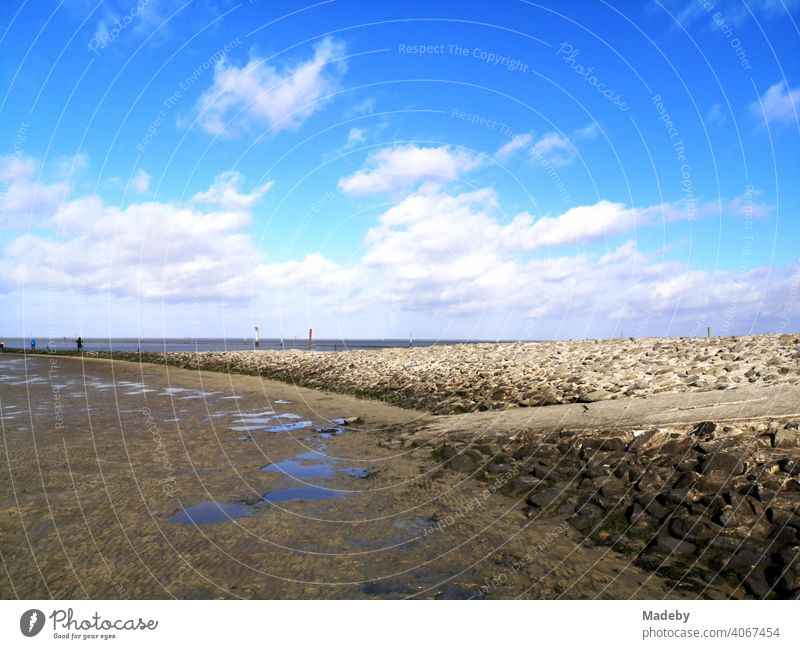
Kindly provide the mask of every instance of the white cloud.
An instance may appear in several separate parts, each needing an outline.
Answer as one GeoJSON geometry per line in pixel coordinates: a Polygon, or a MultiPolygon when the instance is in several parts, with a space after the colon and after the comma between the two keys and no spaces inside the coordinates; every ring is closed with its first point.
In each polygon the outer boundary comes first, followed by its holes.
{"type": "Polygon", "coordinates": [[[202,300],[221,299],[234,302],[247,299],[262,290],[259,282],[269,280],[273,287],[280,277],[287,277],[286,285],[302,290],[304,281],[323,273],[324,283],[317,278],[315,284],[329,287],[341,279],[334,264],[322,265],[314,256],[292,265],[270,263],[265,254],[259,250],[249,232],[251,218],[248,209],[269,186],[264,184],[251,194],[242,194],[235,190],[242,177],[232,171],[217,177],[210,190],[197,195],[214,207],[207,211],[156,201],[134,203],[124,209],[108,204],[98,196],[93,195],[67,200],[55,207],[44,223],[50,232],[19,235],[5,249],[0,257],[0,274],[6,279],[7,289],[14,286],[37,287],[60,292],[76,291],[88,294],[103,294],[149,300],[186,301],[195,296],[202,300]]]}
{"type": "Polygon", "coordinates": [[[575,150],[571,143],[561,135],[555,132],[549,132],[541,137],[530,149],[530,153],[533,158],[538,161],[546,161],[554,166],[564,166],[569,164],[575,160],[575,150]]]}
{"type": "Polygon", "coordinates": [[[140,168],[136,173],[131,180],[130,187],[136,192],[142,194],[149,192],[151,178],[153,177],[140,168]]]}
{"type": "Polygon", "coordinates": [[[601,133],[598,123],[591,123],[574,131],[568,139],[564,136],[552,130],[535,141],[532,133],[528,133],[517,135],[497,150],[496,156],[500,158],[507,158],[519,151],[527,150],[530,156],[539,162],[545,161],[553,166],[565,166],[574,162],[576,155],[576,150],[571,140],[593,140],[601,133]]]}
{"type": "Polygon", "coordinates": [[[727,120],[727,116],[719,103],[714,103],[708,111],[705,118],[706,123],[710,125],[723,126],[727,120]]]}
{"type": "Polygon", "coordinates": [[[533,140],[533,135],[529,133],[521,134],[515,136],[508,142],[499,148],[496,153],[496,157],[502,158],[507,157],[519,150],[527,148],[533,140]]]}
{"type": "Polygon", "coordinates": [[[531,250],[548,246],[558,246],[584,241],[596,241],[628,231],[636,226],[636,210],[628,209],[623,204],[601,201],[593,205],[575,207],[561,215],[553,217],[543,217],[535,220],[528,214],[517,216],[505,230],[505,238],[509,246],[516,245],[523,249],[531,250]]]}
{"type": "Polygon", "coordinates": [[[249,194],[238,191],[244,180],[241,173],[234,171],[226,171],[216,176],[209,190],[197,193],[191,198],[192,202],[214,205],[224,209],[248,209],[256,202],[273,186],[274,182],[268,182],[257,187],[249,194]]]}
{"type": "MultiPolygon", "coordinates": [[[[121,209],[94,195],[64,199],[41,224],[50,227],[15,237],[0,253],[0,290],[45,290],[61,295],[110,295],[113,300],[141,300],[152,303],[220,300],[245,312],[242,301],[260,300],[259,312],[280,313],[301,313],[296,318],[349,316],[361,322],[394,321],[396,313],[436,323],[451,318],[507,318],[516,323],[534,321],[568,322],[581,318],[609,323],[613,318],[663,320],[683,327],[672,333],[687,333],[703,312],[746,328],[757,313],[776,325],[795,318],[800,305],[789,297],[797,294],[800,274],[796,266],[754,268],[743,273],[721,269],[707,270],[664,260],[662,251],[640,251],[635,238],[639,227],[688,217],[679,203],[633,208],[609,201],[573,208],[559,215],[504,217],[495,190],[485,188],[451,194],[441,184],[427,183],[384,212],[363,239],[363,252],[340,264],[322,252],[309,252],[299,258],[274,261],[255,244],[250,211],[265,185],[248,194],[241,191],[242,177],[233,171],[219,175],[209,190],[196,195],[193,207],[148,200],[121,209]],[[565,245],[596,243],[571,254],[565,245]],[[602,245],[613,235],[614,245],[602,245]]],[[[699,205],[694,215],[741,213],[755,196],[699,205]]],[[[14,167],[2,167],[12,186],[30,184],[37,164],[21,158],[14,167]]],[[[555,330],[516,330],[512,335],[545,334],[555,330]]]]}
{"type": "Polygon", "coordinates": [[[592,122],[581,128],[574,131],[572,135],[573,139],[584,140],[592,140],[597,138],[600,133],[600,128],[597,122],[592,122]]]}
{"type": "Polygon", "coordinates": [[[345,289],[353,283],[359,272],[358,268],[345,268],[328,259],[319,253],[307,254],[302,260],[294,260],[286,262],[260,265],[254,273],[254,278],[259,289],[276,289],[289,290],[301,287],[306,294],[317,295],[326,295],[330,298],[330,292],[340,289],[345,289]]]}
{"type": "Polygon", "coordinates": [[[58,156],[50,161],[47,167],[52,170],[54,177],[71,179],[84,173],[89,167],[89,156],[82,152],[79,152],[73,155],[63,156],[58,156]]]}
{"type": "Polygon", "coordinates": [[[341,190],[354,196],[365,196],[377,193],[389,193],[408,188],[420,182],[431,181],[439,183],[458,179],[461,175],[478,167],[481,163],[481,157],[450,146],[428,147],[420,147],[413,145],[401,145],[394,147],[386,148],[370,154],[361,169],[351,176],[340,179],[339,186],[341,190]]]}
{"type": "Polygon", "coordinates": [[[269,65],[265,59],[252,56],[244,66],[227,65],[224,58],[215,65],[213,86],[201,95],[197,103],[198,121],[205,130],[215,135],[248,131],[257,126],[265,126],[275,131],[296,127],[322,106],[325,96],[334,90],[345,68],[343,61],[339,60],[344,54],[344,45],[331,38],[326,38],[316,45],[312,58],[281,70],[269,65]]]}
{"type": "Polygon", "coordinates": [[[761,290],[769,269],[755,269],[743,274],[725,270],[707,271],[660,259],[661,251],[647,254],[640,251],[632,238],[611,249],[537,258],[525,253],[544,247],[588,239],[602,240],[608,235],[629,233],[638,219],[648,223],[660,218],[675,218],[678,208],[670,204],[636,210],[605,201],[571,210],[562,215],[533,221],[523,215],[504,225],[498,216],[497,196],[489,188],[455,195],[429,188],[418,191],[385,212],[365,240],[365,254],[361,261],[370,282],[355,288],[342,313],[387,313],[404,311],[442,318],[462,316],[479,317],[514,313],[516,318],[567,320],[575,318],[596,318],[602,321],[622,315],[630,321],[648,314],[670,314],[671,322],[690,327],[701,309],[719,316],[731,303],[743,323],[759,309],[777,314],[786,306],[786,290],[793,271],[791,267],[772,270],[774,281],[764,295],[761,290]]]}
{"type": "Polygon", "coordinates": [[[348,148],[352,147],[364,142],[366,139],[366,133],[364,129],[356,127],[354,127],[349,130],[346,146],[348,148]]]}
{"type": "Polygon", "coordinates": [[[759,100],[750,104],[750,110],[753,115],[767,120],[776,124],[787,124],[798,120],[798,106],[800,102],[800,88],[789,89],[784,82],[778,82],[770,87],[759,100]]]}
{"type": "Polygon", "coordinates": [[[43,183],[36,179],[40,167],[32,158],[20,155],[0,157],[0,180],[3,190],[0,194],[0,226],[9,229],[19,229],[37,225],[53,213],[70,192],[70,187],[67,182],[43,183]]]}

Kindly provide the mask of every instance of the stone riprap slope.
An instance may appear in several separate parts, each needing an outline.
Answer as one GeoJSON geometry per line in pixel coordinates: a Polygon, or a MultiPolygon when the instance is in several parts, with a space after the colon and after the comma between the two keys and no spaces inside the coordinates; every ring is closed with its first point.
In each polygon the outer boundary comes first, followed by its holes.
{"type": "Polygon", "coordinates": [[[490,430],[483,435],[455,430],[446,439],[426,428],[405,431],[381,442],[387,448],[431,452],[443,468],[459,471],[495,484],[514,497],[533,519],[562,516],[594,542],[610,546],[633,559],[636,564],[674,581],[676,591],[689,589],[703,596],[709,584],[722,580],[736,588],[735,597],[800,599],[800,424],[793,419],[759,420],[727,425],[706,421],[691,425],[605,430],[569,430],[523,433],[499,438],[490,430]]]}
{"type": "Polygon", "coordinates": [[[643,396],[665,392],[690,392],[729,389],[744,385],[772,385],[800,381],[800,336],[786,334],[709,338],[653,338],[454,345],[407,349],[356,350],[344,352],[288,351],[207,352],[128,355],[115,353],[113,357],[167,363],[185,367],[258,374],[308,386],[390,401],[440,414],[523,406],[537,406],[643,396]]]}

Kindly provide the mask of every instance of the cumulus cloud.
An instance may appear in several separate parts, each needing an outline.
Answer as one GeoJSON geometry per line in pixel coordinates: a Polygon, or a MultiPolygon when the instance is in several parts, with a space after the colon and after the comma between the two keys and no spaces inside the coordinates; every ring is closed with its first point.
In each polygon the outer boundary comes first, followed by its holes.
{"type": "Polygon", "coordinates": [[[197,193],[191,198],[192,202],[214,205],[226,209],[248,209],[256,202],[273,186],[274,182],[267,182],[257,187],[250,193],[243,193],[239,191],[244,179],[241,173],[234,171],[226,171],[216,176],[210,188],[206,191],[197,193]]]}
{"type": "Polygon", "coordinates": [[[227,172],[218,176],[209,190],[193,197],[210,208],[199,209],[158,201],[135,203],[123,208],[108,204],[100,196],[92,195],[66,200],[58,204],[44,222],[49,231],[17,236],[5,249],[0,260],[0,274],[7,279],[6,291],[18,286],[153,300],[182,301],[193,299],[223,299],[234,302],[252,297],[265,285],[314,290],[320,287],[329,288],[346,277],[333,262],[326,263],[312,255],[301,261],[288,264],[272,263],[256,245],[249,231],[251,216],[248,210],[269,187],[269,182],[246,195],[237,190],[243,178],[236,172],[227,172]],[[314,286],[304,286],[313,279],[314,286]]]}
{"type": "MultiPolygon", "coordinates": [[[[299,258],[274,261],[254,242],[250,209],[268,184],[246,193],[241,189],[244,179],[237,172],[225,172],[186,206],[151,200],[117,208],[95,195],[64,199],[43,223],[50,228],[15,236],[0,254],[0,290],[8,292],[20,287],[70,294],[102,295],[153,302],[224,301],[227,305],[249,300],[269,301],[272,310],[301,312],[305,306],[326,317],[376,318],[378,314],[405,313],[424,318],[492,316],[563,322],[574,318],[644,320],[666,315],[685,332],[707,312],[723,323],[748,323],[757,313],[783,324],[797,315],[798,303],[787,297],[799,292],[800,270],[796,266],[751,268],[746,271],[700,269],[664,259],[663,251],[641,251],[636,244],[637,229],[657,223],[689,218],[679,202],[636,208],[608,200],[573,208],[561,214],[534,217],[526,212],[509,218],[503,214],[497,193],[490,187],[454,193],[441,184],[425,183],[382,213],[363,238],[363,252],[344,264],[320,252],[310,252],[299,258]],[[565,246],[590,243],[573,252],[565,246]]],[[[743,212],[754,202],[755,192],[748,197],[696,206],[695,215],[743,212]]],[[[37,164],[22,158],[5,175],[24,185],[31,182],[37,164]]]]}
{"type": "Polygon", "coordinates": [[[316,44],[312,58],[282,69],[275,68],[262,58],[252,56],[244,66],[228,64],[224,58],[216,63],[213,85],[202,94],[197,103],[198,121],[206,131],[215,135],[248,131],[257,126],[264,126],[274,131],[296,127],[322,106],[325,97],[334,90],[345,68],[342,59],[345,49],[342,43],[329,37],[316,44]]]}
{"type": "Polygon", "coordinates": [[[800,87],[791,89],[783,82],[778,82],[770,87],[759,100],[750,104],[750,110],[752,114],[776,125],[786,124],[796,122],[798,118],[798,104],[800,104],[800,87]]]}
{"type": "Polygon", "coordinates": [[[142,194],[149,192],[152,176],[142,169],[139,169],[131,180],[130,187],[136,192],[142,194]]]}
{"type": "Polygon", "coordinates": [[[661,252],[643,253],[632,238],[607,249],[588,248],[579,254],[559,254],[542,258],[529,254],[543,247],[590,239],[602,240],[610,234],[626,235],[636,225],[662,218],[676,218],[681,209],[676,205],[652,206],[637,210],[606,201],[570,210],[559,216],[535,220],[524,214],[505,225],[501,220],[495,192],[485,189],[453,195],[429,187],[416,192],[385,212],[365,240],[365,255],[360,262],[368,269],[369,284],[358,288],[344,310],[348,312],[377,312],[381,308],[447,316],[468,316],[515,312],[521,317],[537,319],[641,317],[645,314],[668,314],[683,325],[696,319],[698,311],[720,314],[733,305],[734,315],[745,318],[760,309],[776,314],[786,307],[785,292],[797,269],[756,269],[743,273],[694,269],[685,264],[661,260],[661,252]],[[766,293],[759,286],[771,271],[774,275],[766,293]]]}
{"type": "Polygon", "coordinates": [[[533,249],[550,246],[557,246],[584,241],[595,241],[631,230],[636,226],[636,210],[627,209],[623,204],[601,201],[593,205],[575,207],[560,215],[552,217],[544,217],[534,220],[528,213],[517,216],[505,230],[506,240],[526,249],[533,249]]]}
{"type": "Polygon", "coordinates": [[[35,227],[42,221],[52,215],[62,201],[65,200],[70,191],[69,183],[62,181],[47,184],[39,181],[40,165],[32,158],[20,155],[0,157],[0,221],[4,228],[15,229],[35,227]]]}
{"type": "Polygon", "coordinates": [[[369,155],[364,165],[354,174],[339,181],[339,188],[346,193],[355,196],[364,196],[380,193],[392,193],[425,181],[442,182],[459,179],[461,175],[477,168],[481,163],[481,157],[450,146],[426,147],[411,145],[400,145],[382,149],[369,155]]]}

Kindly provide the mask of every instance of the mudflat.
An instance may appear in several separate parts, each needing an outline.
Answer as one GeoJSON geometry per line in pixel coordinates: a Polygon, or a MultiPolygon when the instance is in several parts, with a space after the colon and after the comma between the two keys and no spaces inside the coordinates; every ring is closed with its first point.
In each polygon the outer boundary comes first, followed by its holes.
{"type": "MultiPolygon", "coordinates": [[[[783,564],[762,596],[792,596],[797,541],[791,457],[797,454],[791,418],[798,392],[788,385],[753,386],[748,393],[722,392],[729,401],[748,401],[747,422],[735,427],[697,428],[707,413],[678,408],[668,421],[647,422],[655,410],[641,405],[650,398],[439,416],[382,402],[305,388],[256,376],[116,360],[4,354],[0,359],[0,408],[4,453],[0,482],[0,596],[30,598],[690,598],[751,597],[759,594],[741,573],[711,565],[701,584],[681,569],[721,550],[707,545],[710,537],[738,539],[749,522],[714,530],[695,544],[668,534],[671,512],[701,502],[673,495],[672,508],[655,500],[690,472],[700,480],[716,439],[753,439],[746,453],[767,453],[773,492],[782,498],[778,518],[762,509],[764,539],[778,531],[783,564]],[[637,465],[670,458],[668,488],[632,476],[637,465]],[[757,390],[785,390],[779,398],[764,398],[757,390]],[[637,499],[661,504],[661,509],[637,505],[637,499]],[[615,537],[639,538],[641,547],[615,537]],[[641,525],[627,521],[632,510],[641,525]],[[535,426],[536,412],[546,417],[535,426]]],[[[737,467],[726,467],[732,477],[745,476],[737,467]]]]}

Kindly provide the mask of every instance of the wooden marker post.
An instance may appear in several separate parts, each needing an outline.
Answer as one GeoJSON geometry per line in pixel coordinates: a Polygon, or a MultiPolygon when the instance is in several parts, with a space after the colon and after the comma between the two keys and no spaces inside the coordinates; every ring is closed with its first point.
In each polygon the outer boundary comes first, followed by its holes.
{"type": "Polygon", "coordinates": [[[312,328],[309,328],[308,339],[308,347],[311,347],[313,344],[313,332],[312,328]]]}

